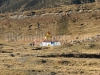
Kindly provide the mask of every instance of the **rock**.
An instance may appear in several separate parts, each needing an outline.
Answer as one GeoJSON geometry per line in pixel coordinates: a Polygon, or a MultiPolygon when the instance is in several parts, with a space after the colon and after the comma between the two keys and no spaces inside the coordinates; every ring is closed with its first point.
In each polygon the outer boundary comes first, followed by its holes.
{"type": "Polygon", "coordinates": [[[10,54],[11,57],[15,57],[15,55],[14,54],[10,54]]]}
{"type": "Polygon", "coordinates": [[[55,72],[51,72],[51,75],[56,75],[56,73],[55,72]]]}
{"type": "Polygon", "coordinates": [[[46,63],[47,61],[46,60],[42,60],[42,63],[46,63]]]}
{"type": "Polygon", "coordinates": [[[0,46],[4,45],[0,43],[0,46]]]}

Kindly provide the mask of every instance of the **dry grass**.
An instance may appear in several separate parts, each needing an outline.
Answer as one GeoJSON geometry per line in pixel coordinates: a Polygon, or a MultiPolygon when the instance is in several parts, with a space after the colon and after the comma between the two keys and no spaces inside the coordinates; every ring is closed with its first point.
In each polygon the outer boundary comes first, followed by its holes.
{"type": "MultiPolygon", "coordinates": [[[[13,57],[9,55],[12,53],[6,53],[8,54],[2,53],[0,54],[2,54],[0,61],[0,65],[1,69],[0,71],[2,75],[27,75],[34,74],[32,75],[39,74],[46,74],[46,75],[48,74],[53,75],[50,73],[56,73],[61,75],[62,74],[66,75],[67,74],[73,75],[80,74],[78,75],[82,74],[86,74],[91,75],[95,74],[99,75],[100,71],[99,65],[100,63],[99,59],[91,58],[93,59],[87,58],[72,58],[58,57],[54,57],[48,58],[50,57],[46,58],[38,57],[36,56],[46,55],[44,56],[49,55],[67,53],[73,52],[75,50],[65,50],[65,48],[60,48],[59,50],[59,47],[52,48],[48,49],[44,50],[46,49],[38,50],[32,50],[32,48],[28,47],[27,46],[28,50],[28,51],[23,48],[22,50],[21,48],[19,53],[18,49],[17,52],[15,52],[17,48],[14,49],[13,53],[12,54],[16,55],[13,57]],[[6,56],[8,57],[5,57],[6,56]]],[[[88,52],[86,51],[85,51],[86,53],[88,52]]],[[[90,49],[89,51],[91,51],[90,49]]]]}
{"type": "MultiPolygon", "coordinates": [[[[74,44],[70,41],[75,40],[83,40],[90,37],[94,37],[100,33],[100,18],[97,16],[100,16],[99,12],[94,12],[94,11],[89,13],[87,12],[78,13],[78,12],[70,14],[70,17],[66,16],[68,19],[68,31],[63,37],[59,38],[58,38],[61,42],[62,44],[64,41],[64,44],[60,46],[52,47],[40,47],[30,46],[28,45],[29,41],[18,41],[20,40],[15,41],[11,40],[12,41],[6,41],[5,36],[6,36],[13,33],[14,35],[21,36],[27,36],[31,35],[31,36],[35,35],[36,37],[36,32],[38,32],[38,35],[43,33],[45,34],[48,30],[51,31],[52,35],[54,34],[55,35],[58,28],[58,23],[59,19],[63,16],[59,13],[60,14],[55,14],[55,12],[63,11],[67,11],[71,9],[73,10],[77,10],[79,6],[80,5],[73,5],[69,6],[64,6],[56,8],[50,8],[42,10],[36,10],[37,14],[44,12],[50,14],[45,14],[39,15],[35,17],[32,16],[25,19],[11,19],[8,17],[12,15],[9,13],[4,19],[0,19],[0,64],[0,74],[3,75],[67,75],[99,75],[100,73],[100,60],[97,58],[96,57],[92,58],[87,57],[85,58],[78,57],[77,59],[74,55],[74,57],[69,57],[71,56],[66,57],[63,55],[68,54],[98,54],[99,56],[100,50],[100,40],[96,39],[98,41],[93,42],[87,41],[85,41],[79,44],[79,43],[74,44]],[[41,24],[40,25],[40,28],[38,28],[37,23],[41,24]],[[40,50],[35,50],[36,48],[40,48],[40,50]],[[32,26],[30,29],[29,26],[32,25],[32,26]],[[78,37],[78,39],[75,38],[78,37]],[[65,41],[66,39],[66,43],[65,41]]],[[[83,5],[83,8],[79,8],[79,9],[88,8],[92,10],[100,8],[99,7],[99,2],[98,4],[92,3],[94,4],[89,4],[83,5]]],[[[28,13],[27,11],[22,14],[24,14],[28,13]]]]}

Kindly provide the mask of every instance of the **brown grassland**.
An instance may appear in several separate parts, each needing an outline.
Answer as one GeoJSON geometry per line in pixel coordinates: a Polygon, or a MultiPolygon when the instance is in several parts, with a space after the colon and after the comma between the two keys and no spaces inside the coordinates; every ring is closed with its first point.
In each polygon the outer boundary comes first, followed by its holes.
{"type": "Polygon", "coordinates": [[[73,5],[63,6],[55,8],[51,8],[38,10],[34,10],[23,12],[18,12],[10,13],[0,14],[0,75],[100,75],[100,26],[100,3],[90,3],[92,4],[86,3],[88,4],[78,5],[73,5]],[[33,42],[20,40],[18,38],[14,39],[12,39],[16,37],[31,36],[35,36],[43,34],[44,34],[44,36],[47,31],[51,32],[53,36],[57,36],[61,35],[62,37],[56,39],[61,42],[61,46],[50,47],[30,46],[27,44],[33,42]],[[34,15],[30,14],[34,11],[37,13],[34,15]],[[12,36],[7,36],[10,35],[12,36]]]}

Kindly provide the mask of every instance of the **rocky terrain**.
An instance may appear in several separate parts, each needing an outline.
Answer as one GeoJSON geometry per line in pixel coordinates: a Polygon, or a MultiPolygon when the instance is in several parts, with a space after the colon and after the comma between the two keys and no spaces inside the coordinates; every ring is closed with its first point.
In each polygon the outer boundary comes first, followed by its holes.
{"type": "Polygon", "coordinates": [[[49,8],[58,7],[64,5],[80,4],[89,3],[100,2],[98,1],[100,0],[0,0],[0,13],[14,12],[17,11],[24,11],[29,10],[27,11],[31,10],[40,9],[49,8]]]}
{"type": "MultiPolygon", "coordinates": [[[[20,11],[3,13],[0,14],[0,74],[3,75],[100,75],[100,59],[99,61],[100,55],[100,8],[100,4],[99,2],[97,3],[91,3],[83,4],[75,5],[77,4],[69,5],[62,5],[58,7],[47,8],[43,9],[24,11],[25,12],[20,11]],[[39,46],[39,44],[43,38],[44,38],[47,31],[50,31],[53,37],[57,40],[61,42],[61,46],[49,47],[43,47],[39,46]],[[37,45],[33,46],[29,45],[35,40],[37,40],[37,45]]],[[[8,4],[9,6],[9,1],[4,6],[8,4]]],[[[21,1],[25,1],[23,0],[18,0],[21,1]]],[[[3,5],[1,4],[0,4],[1,7],[3,5]]],[[[6,1],[8,0],[3,0],[6,1]]],[[[52,0],[47,0],[50,1],[52,0]]]]}

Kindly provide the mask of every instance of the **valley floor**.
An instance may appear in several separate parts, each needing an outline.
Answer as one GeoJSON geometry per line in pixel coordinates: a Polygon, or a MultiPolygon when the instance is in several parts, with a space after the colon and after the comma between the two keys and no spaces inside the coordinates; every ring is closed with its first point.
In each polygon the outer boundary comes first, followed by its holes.
{"type": "Polygon", "coordinates": [[[100,52],[99,48],[95,49],[84,49],[78,50],[74,49],[74,46],[70,47],[63,46],[51,47],[40,47],[28,46],[13,44],[0,44],[0,74],[3,75],[100,75],[100,59],[99,61],[100,56],[100,52]]]}

